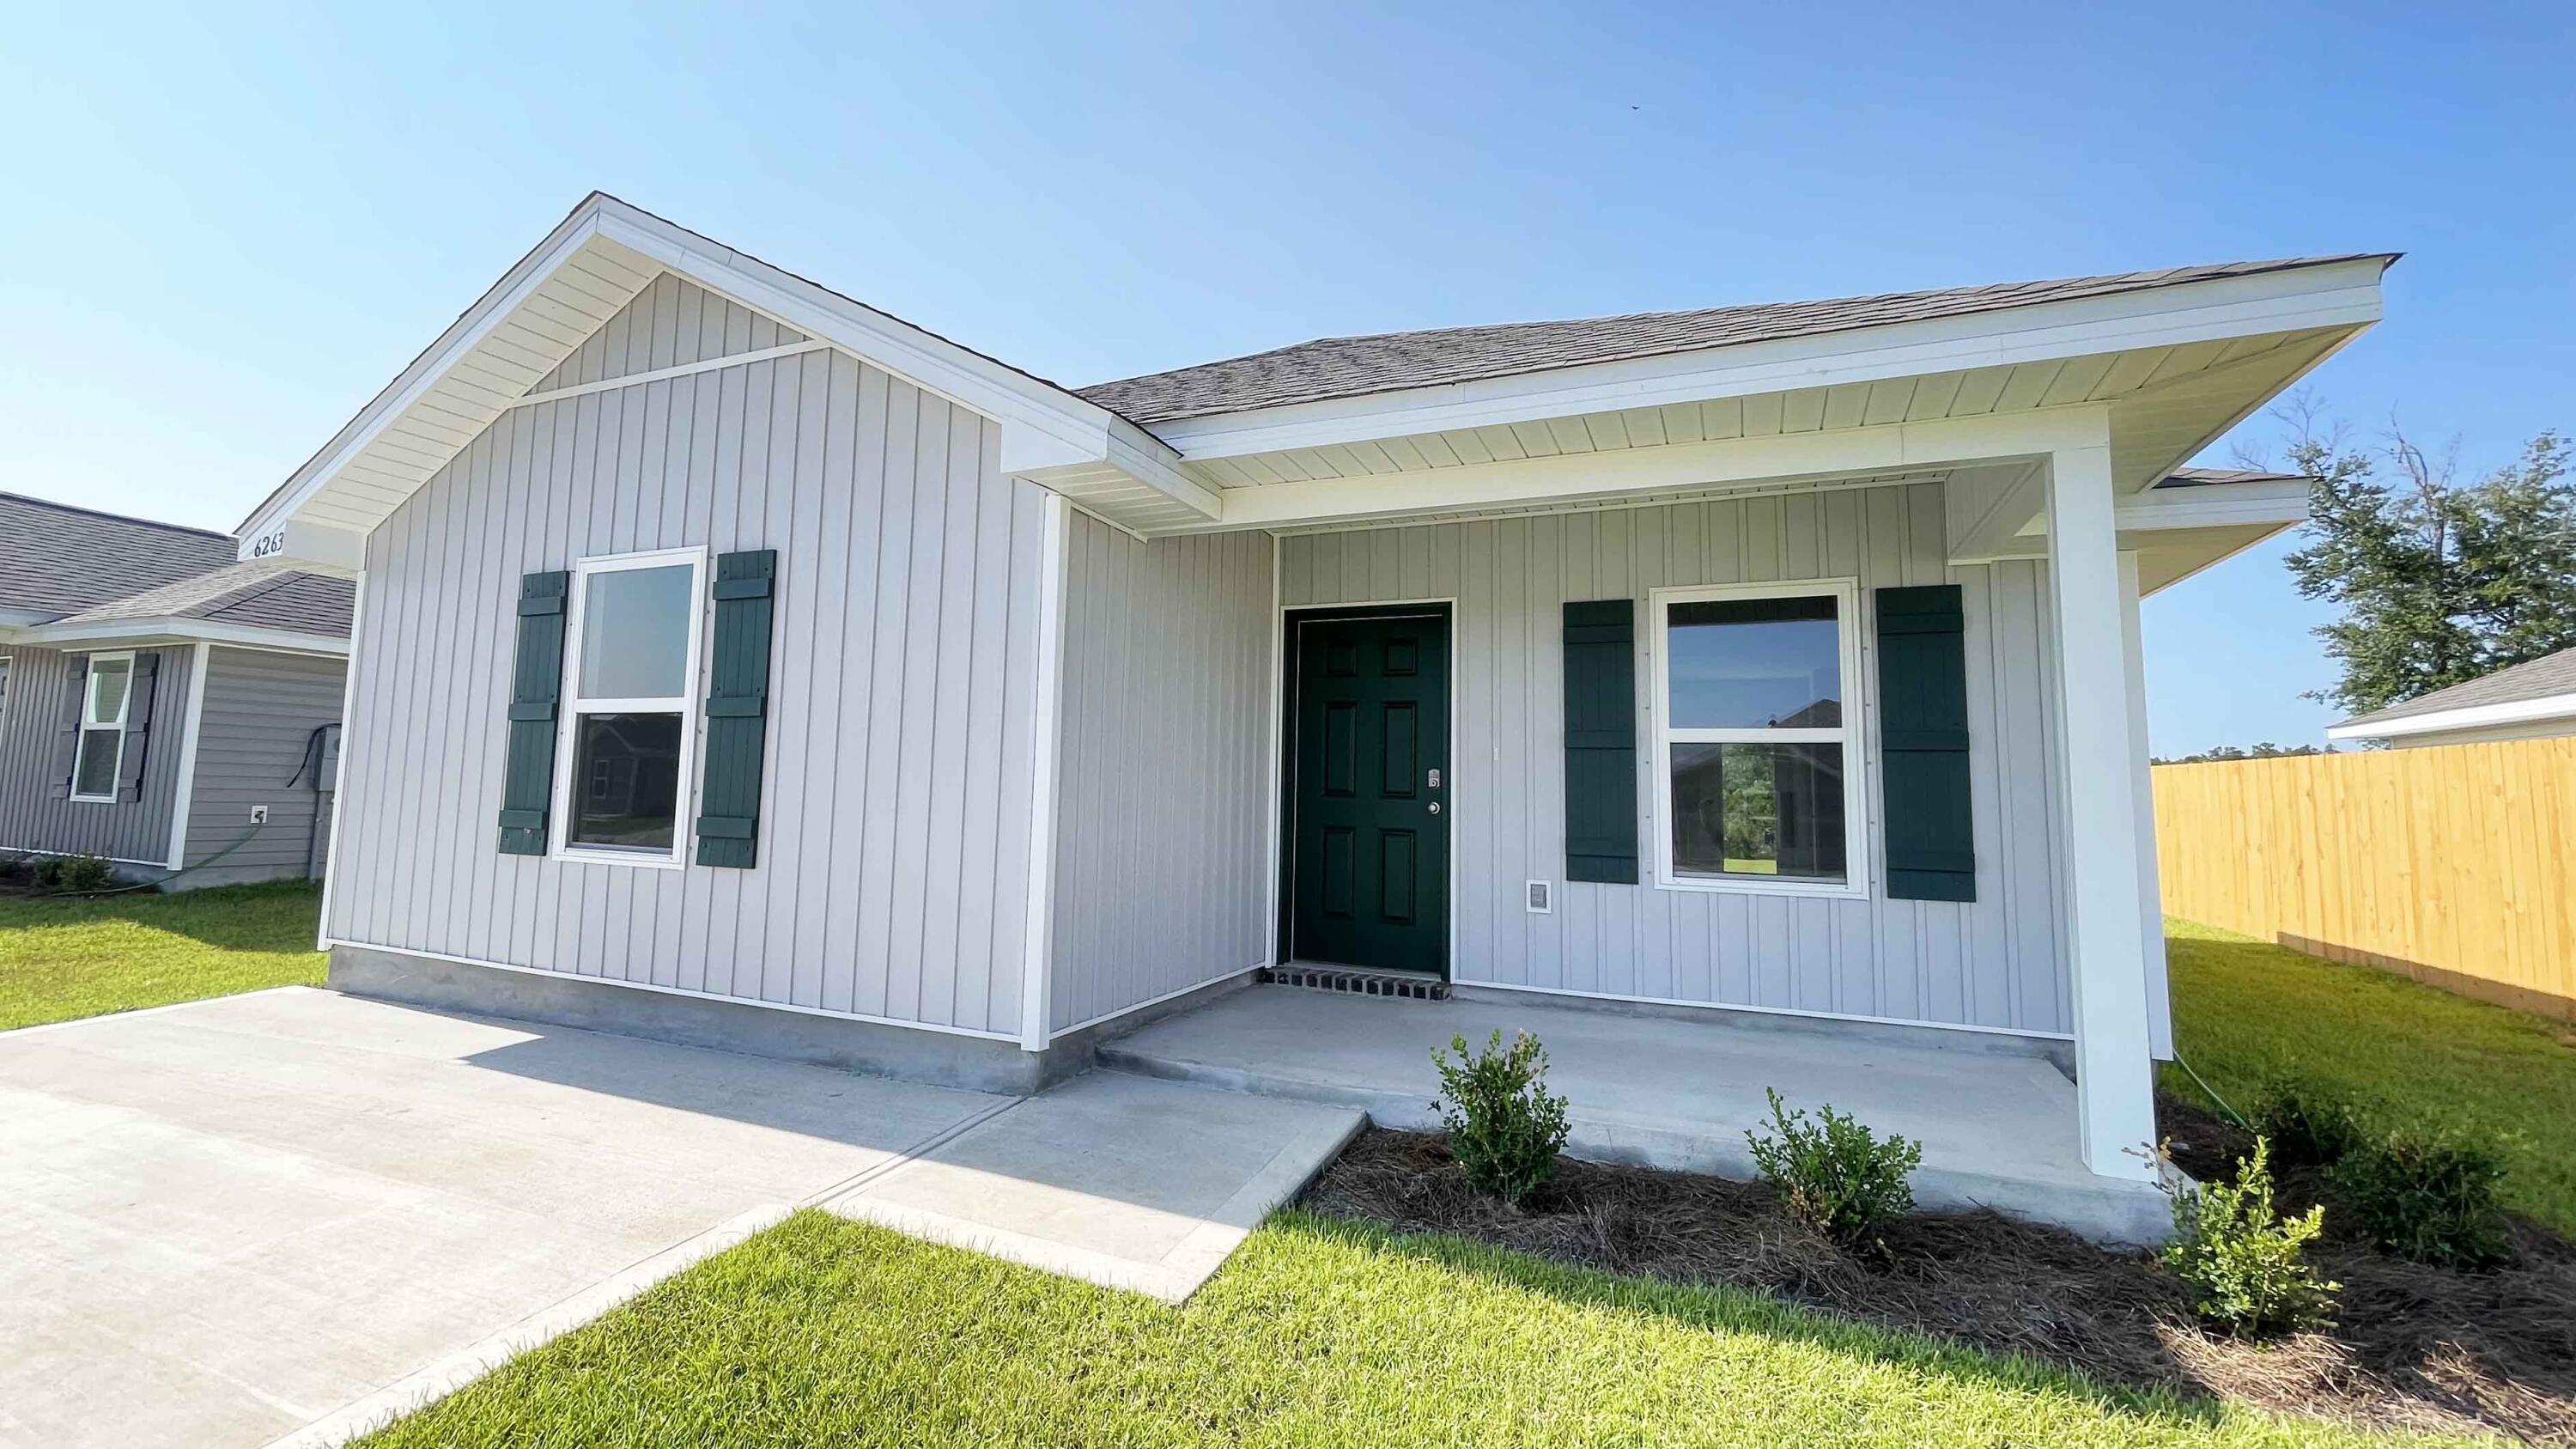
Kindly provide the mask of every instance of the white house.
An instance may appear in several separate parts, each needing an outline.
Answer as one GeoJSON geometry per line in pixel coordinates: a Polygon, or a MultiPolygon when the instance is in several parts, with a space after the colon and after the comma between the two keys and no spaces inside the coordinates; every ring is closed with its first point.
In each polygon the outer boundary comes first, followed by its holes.
{"type": "Polygon", "coordinates": [[[2327,736],[2334,741],[2369,740],[2400,748],[2566,736],[2576,733],[2576,648],[2569,648],[2331,726],[2327,736]]]}
{"type": "Polygon", "coordinates": [[[1083,1068],[1103,1039],[1277,973],[1370,991],[1810,1023],[1815,1043],[1929,1041],[2057,1057],[2080,1175],[2138,1198],[2166,1023],[2138,663],[2137,600],[2304,518],[2300,481],[2177,478],[2178,465],[2377,320],[2386,254],[2262,262],[1842,300],[1334,339],[1084,389],[1064,389],[608,197],[592,195],[503,277],[242,525],[240,552],[361,577],[344,799],[322,931],[342,988],[650,1032],[1020,1091],[1083,1068]]]}

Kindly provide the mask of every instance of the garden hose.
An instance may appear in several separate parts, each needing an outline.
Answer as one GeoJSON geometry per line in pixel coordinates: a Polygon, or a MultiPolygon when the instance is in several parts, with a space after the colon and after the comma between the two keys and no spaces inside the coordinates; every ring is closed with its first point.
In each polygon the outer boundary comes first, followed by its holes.
{"type": "Polygon", "coordinates": [[[69,898],[101,898],[155,888],[179,877],[210,866],[247,843],[264,828],[264,823],[257,823],[237,839],[203,860],[156,879],[89,891],[55,891],[53,895],[69,898]]]}
{"type": "Polygon", "coordinates": [[[2248,1132],[2254,1131],[2252,1124],[2208,1084],[2176,1049],[2173,1059],[2226,1116],[2248,1132]]]}

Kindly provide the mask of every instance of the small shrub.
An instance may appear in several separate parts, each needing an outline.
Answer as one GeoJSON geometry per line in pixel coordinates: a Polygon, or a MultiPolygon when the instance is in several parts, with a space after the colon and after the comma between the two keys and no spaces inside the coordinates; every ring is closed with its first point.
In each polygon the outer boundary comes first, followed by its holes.
{"type": "Polygon", "coordinates": [[[2268,1142],[2271,1156],[2283,1165],[2320,1166],[2336,1163],[2363,1135],[2358,1108],[2352,1099],[2338,1089],[2294,1078],[2281,1078],[2268,1084],[2251,1107],[2250,1124],[2255,1133],[2268,1142]]]}
{"type": "Polygon", "coordinates": [[[75,855],[56,858],[52,863],[57,867],[52,888],[65,893],[80,893],[101,890],[112,882],[112,870],[108,861],[96,856],[75,855]]]}
{"type": "Polygon", "coordinates": [[[2329,1179],[2359,1225],[2383,1248],[2408,1258],[2442,1267],[2475,1268],[2499,1263],[2510,1256],[2496,1193],[2505,1165],[2497,1150],[2451,1131],[2405,1127],[2355,1143],[2329,1171],[2329,1179]]]}
{"type": "Polygon", "coordinates": [[[1453,1153],[1473,1187],[1515,1204],[1522,1202],[1554,1176],[1557,1156],[1568,1135],[1567,1100],[1545,1091],[1546,1055],[1537,1039],[1523,1031],[1505,1048],[1498,1028],[1484,1050],[1471,1053],[1464,1036],[1452,1036],[1456,1060],[1435,1046],[1431,1054],[1442,1083],[1440,1110],[1453,1153]]]}
{"type": "Polygon", "coordinates": [[[1810,1124],[1804,1111],[1788,1112],[1777,1090],[1767,1088],[1773,1131],[1746,1133],[1760,1175],[1780,1191],[1789,1213],[1809,1229],[1847,1249],[1877,1243],[1886,1225],[1914,1207],[1908,1176],[1921,1164],[1921,1144],[1893,1133],[1883,1140],[1852,1117],[1822,1106],[1817,1124],[1810,1124]]]}
{"type": "Polygon", "coordinates": [[[47,856],[38,859],[29,867],[28,876],[30,884],[36,889],[42,891],[52,891],[60,887],[64,858],[47,856]]]}
{"type": "Polygon", "coordinates": [[[2162,1181],[2172,1197],[2176,1236],[2162,1249],[2162,1262],[2185,1283],[2199,1317],[2220,1329],[2254,1340],[2330,1324],[2337,1283],[2321,1281],[2303,1259],[2305,1248],[2323,1232],[2323,1207],[2313,1207],[2301,1218],[2286,1218],[2276,1210],[2266,1140],[2258,1135],[2252,1157],[2240,1161],[2233,1181],[2217,1181],[2194,1187],[2168,1176],[2162,1181]]]}

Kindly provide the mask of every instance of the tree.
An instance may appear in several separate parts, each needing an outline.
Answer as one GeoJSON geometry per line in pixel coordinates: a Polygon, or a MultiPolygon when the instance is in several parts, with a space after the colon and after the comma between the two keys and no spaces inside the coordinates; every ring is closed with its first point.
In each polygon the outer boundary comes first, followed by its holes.
{"type": "Polygon", "coordinates": [[[2169,764],[2219,762],[2327,755],[2339,753],[2334,747],[2309,744],[2286,746],[2267,741],[2258,743],[2251,748],[2223,745],[2198,753],[2172,758],[2156,757],[2151,761],[2155,764],[2169,764]]]}
{"type": "MultiPolygon", "coordinates": [[[[2341,616],[2316,630],[2342,673],[2336,684],[2312,696],[2361,715],[2576,644],[2576,491],[2570,446],[2556,431],[2544,431],[2527,443],[2516,461],[2471,484],[2458,483],[2458,442],[2430,452],[2394,424],[2375,449],[2353,447],[2347,428],[2328,420],[2312,394],[2292,393],[2271,415],[2285,425],[2286,468],[2312,478],[2309,543],[2286,558],[2302,596],[2334,604],[2341,616]]],[[[2270,466],[2260,454],[2238,452],[2249,466],[2270,466]]]]}

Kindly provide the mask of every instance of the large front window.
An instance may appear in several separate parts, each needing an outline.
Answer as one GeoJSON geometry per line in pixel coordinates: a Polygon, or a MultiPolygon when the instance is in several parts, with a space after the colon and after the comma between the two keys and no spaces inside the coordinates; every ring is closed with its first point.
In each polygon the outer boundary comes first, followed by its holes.
{"type": "Polygon", "coordinates": [[[1658,765],[1663,800],[1662,882],[1669,886],[1833,894],[1858,893],[1865,883],[1858,859],[1862,842],[1854,588],[1839,582],[1661,590],[1655,593],[1658,765]]]}
{"type": "Polygon", "coordinates": [[[92,655],[85,687],[70,793],[75,801],[106,803],[115,801],[130,700],[134,661],[132,653],[92,655]]]}
{"type": "Polygon", "coordinates": [[[682,822],[689,794],[700,642],[702,555],[692,550],[584,560],[575,568],[575,596],[558,795],[564,854],[647,864],[679,864],[686,835],[682,822]]]}

